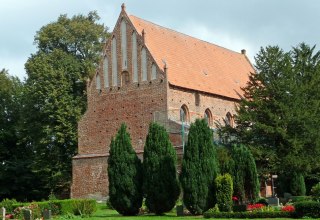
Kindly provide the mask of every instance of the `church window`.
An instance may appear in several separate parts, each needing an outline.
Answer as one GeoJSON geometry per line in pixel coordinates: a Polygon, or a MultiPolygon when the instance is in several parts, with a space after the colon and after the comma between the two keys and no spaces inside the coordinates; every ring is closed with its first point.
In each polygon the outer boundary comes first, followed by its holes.
{"type": "Polygon", "coordinates": [[[121,22],[121,47],[122,63],[122,70],[127,69],[127,44],[126,23],[124,19],[121,22]]]}
{"type": "Polygon", "coordinates": [[[108,76],[109,77],[108,73],[108,69],[109,65],[108,64],[108,60],[107,56],[104,57],[103,66],[103,70],[104,86],[105,88],[109,87],[109,80],[108,76]]]}
{"type": "Polygon", "coordinates": [[[230,112],[229,111],[226,115],[226,117],[225,121],[226,125],[228,125],[232,127],[234,127],[234,119],[230,112]]]}
{"type": "Polygon", "coordinates": [[[185,122],[188,123],[189,121],[189,113],[188,109],[186,105],[182,105],[180,109],[180,120],[181,122],[185,122]]]}
{"type": "Polygon", "coordinates": [[[132,66],[133,72],[132,70],[133,74],[133,82],[138,82],[138,75],[137,58],[137,37],[135,32],[133,32],[132,37],[132,66]]]}
{"type": "Polygon", "coordinates": [[[147,49],[143,48],[141,54],[141,67],[142,77],[142,81],[146,81],[147,79],[147,55],[146,50],[147,49]]]}
{"type": "Polygon", "coordinates": [[[157,71],[156,66],[153,62],[152,66],[152,70],[151,79],[153,80],[157,78],[157,71]]]}
{"type": "Polygon", "coordinates": [[[213,121],[212,118],[212,114],[210,110],[208,109],[206,109],[204,114],[204,118],[208,125],[211,126],[212,126],[213,121]]]}
{"type": "Polygon", "coordinates": [[[97,90],[101,90],[101,83],[100,76],[98,73],[96,76],[96,88],[97,90]]]}
{"type": "Polygon", "coordinates": [[[199,92],[196,92],[195,95],[195,105],[198,106],[200,105],[200,96],[199,92]]]}
{"type": "Polygon", "coordinates": [[[118,85],[117,72],[118,71],[117,68],[117,46],[116,39],[115,36],[112,40],[112,78],[113,86],[117,86],[118,85]]]}

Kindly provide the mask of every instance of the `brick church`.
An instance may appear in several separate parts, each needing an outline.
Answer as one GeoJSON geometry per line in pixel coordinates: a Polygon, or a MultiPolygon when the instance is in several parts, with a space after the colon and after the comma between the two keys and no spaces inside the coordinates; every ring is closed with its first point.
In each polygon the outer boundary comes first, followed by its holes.
{"type": "Polygon", "coordinates": [[[144,144],[148,130],[149,123],[155,121],[166,127],[173,144],[181,158],[189,126],[197,118],[205,118],[214,131],[216,121],[232,125],[235,112],[235,106],[239,100],[239,96],[242,92],[240,88],[245,86],[248,79],[248,74],[254,70],[243,49],[240,53],[195,38],[161,26],[126,13],[125,6],[122,4],[122,9],[111,36],[105,44],[100,64],[94,76],[87,84],[87,92],[88,108],[78,125],[78,154],[72,159],[73,175],[71,191],[72,198],[84,197],[103,199],[108,195],[107,163],[110,142],[122,123],[126,123],[132,140],[132,144],[138,156],[142,158],[144,144]]]}

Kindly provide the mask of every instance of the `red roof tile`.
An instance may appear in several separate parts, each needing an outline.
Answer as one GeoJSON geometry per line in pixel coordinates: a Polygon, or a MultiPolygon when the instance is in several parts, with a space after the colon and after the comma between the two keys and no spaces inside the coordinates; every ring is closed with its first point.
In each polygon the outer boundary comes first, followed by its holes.
{"type": "Polygon", "coordinates": [[[232,98],[239,99],[239,94],[243,93],[240,88],[245,86],[250,72],[254,72],[253,67],[245,55],[195,38],[175,31],[155,24],[137,17],[130,15],[129,18],[137,31],[141,35],[143,29],[145,33],[145,44],[160,68],[163,69],[164,65],[164,60],[167,64],[168,70],[168,80],[170,84],[181,87],[205,92],[215,94],[232,98]]]}

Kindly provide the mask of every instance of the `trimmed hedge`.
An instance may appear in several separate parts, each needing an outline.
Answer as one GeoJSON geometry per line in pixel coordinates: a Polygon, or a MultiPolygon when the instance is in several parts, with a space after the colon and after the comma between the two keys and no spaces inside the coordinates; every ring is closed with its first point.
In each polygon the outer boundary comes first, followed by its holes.
{"type": "Polygon", "coordinates": [[[46,209],[50,209],[51,210],[53,215],[64,215],[68,214],[81,215],[90,215],[94,213],[96,211],[97,207],[96,201],[92,199],[68,199],[66,200],[52,200],[43,202],[21,203],[12,204],[14,209],[19,207],[28,206],[31,204],[37,204],[42,212],[44,210],[46,209]]]}
{"type": "Polygon", "coordinates": [[[312,201],[303,201],[305,202],[301,202],[295,203],[295,212],[297,217],[301,218],[305,216],[315,218],[320,218],[320,202],[312,201]]]}
{"type": "Polygon", "coordinates": [[[311,201],[312,199],[312,197],[310,196],[291,196],[291,198],[290,198],[292,203],[295,203],[305,201],[311,201]]]}
{"type": "Polygon", "coordinates": [[[204,213],[204,218],[248,218],[290,218],[294,217],[294,213],[292,212],[287,212],[271,211],[273,212],[267,211],[263,211],[265,212],[210,212],[212,213],[208,212],[204,213]]]}

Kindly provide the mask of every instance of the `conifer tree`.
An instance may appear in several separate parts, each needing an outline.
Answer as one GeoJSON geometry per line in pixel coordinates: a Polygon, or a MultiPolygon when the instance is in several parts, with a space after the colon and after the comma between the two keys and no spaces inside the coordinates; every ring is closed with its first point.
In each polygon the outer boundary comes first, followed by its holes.
{"type": "Polygon", "coordinates": [[[185,150],[182,165],[182,169],[180,178],[183,191],[183,201],[189,211],[193,214],[201,214],[210,208],[214,206],[215,200],[214,182],[219,170],[217,161],[216,160],[216,150],[213,143],[212,132],[205,120],[197,119],[190,127],[187,144],[185,150]]]}
{"type": "Polygon", "coordinates": [[[239,199],[241,203],[247,200],[253,200],[259,197],[259,192],[260,187],[255,161],[249,149],[242,145],[237,146],[235,144],[231,149],[232,160],[230,161],[232,168],[233,166],[234,193],[239,199]]]}
{"type": "Polygon", "coordinates": [[[115,140],[112,139],[110,147],[110,153],[108,161],[109,194],[111,206],[116,209],[120,214],[125,215],[135,215],[139,213],[139,210],[142,204],[142,166],[140,161],[132,147],[130,137],[126,130],[126,125],[122,124],[116,136],[115,140]]]}
{"type": "Polygon", "coordinates": [[[165,128],[155,123],[151,123],[149,129],[144,150],[143,159],[143,169],[144,175],[143,190],[146,201],[145,200],[147,208],[152,212],[158,214],[162,214],[169,211],[174,207],[180,193],[179,183],[178,182],[176,168],[176,153],[170,141],[165,128]]]}
{"type": "Polygon", "coordinates": [[[295,196],[305,196],[306,192],[305,181],[304,182],[304,177],[301,173],[293,172],[291,176],[290,187],[291,194],[295,196]]]}

